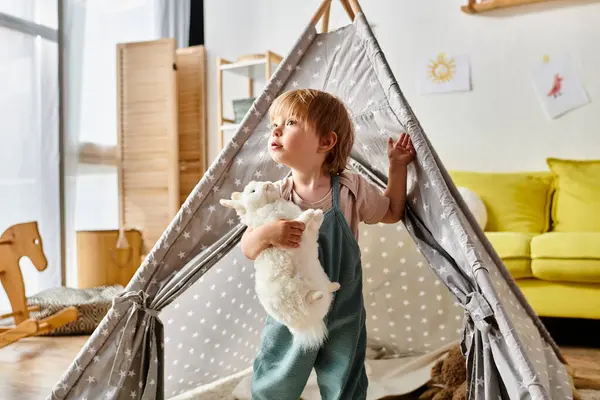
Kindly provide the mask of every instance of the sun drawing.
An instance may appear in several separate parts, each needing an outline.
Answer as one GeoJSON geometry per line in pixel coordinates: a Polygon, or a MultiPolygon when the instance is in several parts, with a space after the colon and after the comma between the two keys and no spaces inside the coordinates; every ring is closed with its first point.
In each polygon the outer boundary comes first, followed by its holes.
{"type": "Polygon", "coordinates": [[[448,59],[444,53],[440,53],[435,60],[431,60],[428,66],[428,70],[431,80],[435,83],[443,83],[451,81],[454,77],[456,73],[456,67],[455,62],[453,58],[448,59]]]}

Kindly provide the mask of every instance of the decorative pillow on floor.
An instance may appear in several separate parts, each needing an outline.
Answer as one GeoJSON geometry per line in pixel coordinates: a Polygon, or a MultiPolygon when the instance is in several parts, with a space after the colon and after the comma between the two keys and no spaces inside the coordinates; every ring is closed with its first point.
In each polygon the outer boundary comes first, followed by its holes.
{"type": "Polygon", "coordinates": [[[30,317],[36,319],[41,319],[56,313],[69,306],[73,306],[77,308],[79,315],[77,320],[68,324],[59,327],[46,336],[74,335],[81,334],[91,334],[96,328],[112,306],[112,301],[115,296],[121,293],[124,287],[120,285],[104,286],[93,288],[80,289],[64,287],[59,287],[48,289],[28,298],[28,306],[40,305],[40,311],[36,311],[30,312],[30,317]]]}

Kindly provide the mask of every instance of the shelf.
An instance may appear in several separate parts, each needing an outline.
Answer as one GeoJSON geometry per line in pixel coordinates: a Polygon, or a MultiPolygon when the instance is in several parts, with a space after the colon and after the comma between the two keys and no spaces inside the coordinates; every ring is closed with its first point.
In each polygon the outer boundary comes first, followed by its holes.
{"type": "Polygon", "coordinates": [[[252,98],[256,97],[255,90],[255,83],[260,82],[264,84],[270,80],[281,62],[284,58],[268,50],[263,53],[258,53],[246,55],[238,57],[236,61],[232,61],[221,57],[217,57],[217,65],[218,109],[219,143],[221,150],[237,131],[240,125],[236,123],[231,119],[225,118],[223,114],[224,108],[223,84],[224,72],[228,71],[233,73],[239,77],[245,78],[248,92],[248,97],[252,98]]]}
{"type": "MultiPolygon", "coordinates": [[[[256,80],[260,80],[264,81],[266,73],[266,66],[267,62],[266,58],[260,59],[248,60],[232,63],[228,63],[220,65],[219,68],[222,71],[228,71],[240,76],[256,80]]],[[[271,62],[271,69],[273,72],[277,68],[278,64],[277,62],[271,62]]]]}
{"type": "Polygon", "coordinates": [[[521,6],[529,4],[540,3],[550,1],[548,0],[487,0],[476,3],[471,3],[467,5],[462,6],[461,9],[464,12],[468,14],[475,14],[487,12],[498,9],[521,6]]]}
{"type": "Polygon", "coordinates": [[[236,130],[238,129],[240,125],[238,124],[224,124],[219,128],[222,130],[228,130],[226,131],[232,130],[236,130]]]}

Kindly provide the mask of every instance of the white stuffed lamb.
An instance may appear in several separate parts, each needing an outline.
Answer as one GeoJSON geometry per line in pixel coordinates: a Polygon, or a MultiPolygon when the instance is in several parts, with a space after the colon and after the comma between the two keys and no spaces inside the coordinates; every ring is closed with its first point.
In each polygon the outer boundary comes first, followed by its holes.
{"type": "Polygon", "coordinates": [[[229,200],[222,199],[221,204],[236,210],[242,223],[251,228],[255,228],[267,222],[278,219],[297,220],[304,223],[305,227],[299,248],[290,248],[270,247],[261,252],[255,261],[255,288],[259,301],[272,318],[287,326],[297,343],[304,349],[319,348],[327,337],[327,329],[323,320],[329,309],[332,299],[332,293],[338,290],[340,285],[330,281],[318,258],[318,232],[323,220],[323,211],[311,209],[303,211],[293,202],[284,200],[280,195],[278,183],[252,181],[247,185],[242,193],[234,192],[229,200]]]}

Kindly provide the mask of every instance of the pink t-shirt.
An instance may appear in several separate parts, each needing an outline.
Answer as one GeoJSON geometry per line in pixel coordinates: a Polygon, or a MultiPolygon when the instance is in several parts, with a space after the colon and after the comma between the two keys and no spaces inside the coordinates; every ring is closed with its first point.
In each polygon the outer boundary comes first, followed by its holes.
{"type": "MultiPolygon", "coordinates": [[[[361,221],[367,224],[377,224],[385,215],[389,207],[389,199],[379,189],[368,182],[361,176],[355,173],[343,172],[339,177],[340,188],[339,199],[339,206],[349,225],[357,241],[358,239],[358,226],[361,221]]],[[[333,205],[333,188],[319,201],[312,203],[303,200],[293,189],[293,180],[290,175],[282,180],[281,191],[282,197],[287,200],[290,200],[299,205],[303,210],[308,208],[319,209],[326,211],[333,205]]]]}

